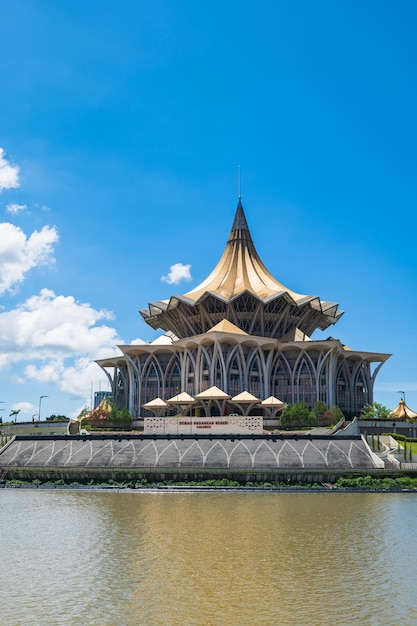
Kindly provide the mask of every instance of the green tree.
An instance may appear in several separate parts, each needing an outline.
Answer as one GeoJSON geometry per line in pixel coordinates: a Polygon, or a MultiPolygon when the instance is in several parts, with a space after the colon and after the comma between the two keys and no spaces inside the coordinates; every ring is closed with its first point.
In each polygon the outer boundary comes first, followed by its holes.
{"type": "Polygon", "coordinates": [[[119,410],[114,405],[111,411],[109,417],[110,426],[114,428],[130,428],[132,423],[132,417],[127,408],[125,407],[119,410]]]}
{"type": "Polygon", "coordinates": [[[330,411],[334,419],[334,423],[338,422],[339,421],[345,417],[344,414],[340,408],[336,405],[332,405],[330,408],[330,411]]]}
{"type": "Polygon", "coordinates": [[[48,417],[46,417],[46,421],[65,421],[69,419],[69,418],[63,415],[57,415],[53,414],[48,417]]]}
{"type": "Polygon", "coordinates": [[[330,426],[334,424],[335,423],[335,419],[332,412],[328,408],[324,413],[319,423],[319,426],[325,427],[326,426],[330,426]]]}
{"type": "Polygon", "coordinates": [[[305,427],[313,425],[315,418],[311,414],[307,405],[304,401],[299,403],[295,403],[292,405],[285,408],[281,415],[280,420],[282,426],[288,428],[298,428],[305,427]]]}
{"type": "Polygon", "coordinates": [[[319,426],[322,425],[323,419],[324,414],[325,416],[326,410],[326,406],[323,402],[319,401],[316,401],[312,409],[311,413],[316,422],[319,426]]]}
{"type": "Polygon", "coordinates": [[[79,414],[77,419],[85,418],[90,412],[88,408],[86,407],[84,407],[79,414]]]}
{"type": "Polygon", "coordinates": [[[392,411],[385,406],[376,402],[374,402],[365,406],[362,410],[359,417],[362,419],[372,420],[377,419],[388,419],[390,416],[392,411]]]}
{"type": "Polygon", "coordinates": [[[16,410],[14,410],[12,409],[9,415],[9,417],[14,417],[14,421],[16,424],[18,414],[19,414],[21,410],[20,409],[16,410]]]}

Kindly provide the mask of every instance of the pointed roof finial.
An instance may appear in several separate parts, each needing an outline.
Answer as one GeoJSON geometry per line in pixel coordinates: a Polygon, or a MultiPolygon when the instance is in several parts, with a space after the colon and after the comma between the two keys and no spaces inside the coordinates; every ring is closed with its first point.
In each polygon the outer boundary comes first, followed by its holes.
{"type": "Polygon", "coordinates": [[[241,197],[241,178],[240,165],[238,165],[238,199],[240,203],[241,197]]]}

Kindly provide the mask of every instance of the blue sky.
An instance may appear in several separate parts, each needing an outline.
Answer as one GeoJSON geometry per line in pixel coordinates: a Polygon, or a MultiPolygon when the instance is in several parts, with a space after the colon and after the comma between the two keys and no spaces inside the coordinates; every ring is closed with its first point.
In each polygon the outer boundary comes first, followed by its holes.
{"type": "Polygon", "coordinates": [[[2,6],[0,33],[3,49],[0,61],[0,394],[3,419],[20,407],[19,421],[33,418],[42,394],[42,417],[58,412],[72,416],[91,400],[91,389],[107,388],[95,359],[114,354],[116,344],[157,337],[137,313],[149,302],[189,290],[209,274],[223,250],[237,205],[237,166],[241,165],[243,205],[257,250],[271,273],[291,289],[339,303],[346,313],[338,324],[314,338],[336,337],[353,349],[394,354],[378,374],[374,399],[394,409],[402,389],[411,408],[417,411],[416,328],[417,289],[416,220],[417,111],[415,70],[417,9],[414,2],[332,1],[311,2],[155,0],[129,1],[15,0],[2,6]],[[191,266],[175,284],[169,283],[171,266],[191,266]]]}

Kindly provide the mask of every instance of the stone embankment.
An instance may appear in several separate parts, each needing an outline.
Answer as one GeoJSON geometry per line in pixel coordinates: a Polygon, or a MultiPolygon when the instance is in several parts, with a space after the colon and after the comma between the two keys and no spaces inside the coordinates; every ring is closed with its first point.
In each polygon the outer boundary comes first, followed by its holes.
{"type": "Polygon", "coordinates": [[[52,481],[59,479],[66,481],[76,480],[83,482],[90,480],[97,482],[109,480],[126,481],[188,481],[225,478],[236,481],[241,484],[251,482],[334,483],[340,476],[377,475],[386,470],[384,463],[374,455],[361,436],[265,435],[202,435],[162,436],[140,434],[136,435],[113,435],[53,436],[17,436],[0,450],[0,471],[6,474],[9,479],[52,481]]]}

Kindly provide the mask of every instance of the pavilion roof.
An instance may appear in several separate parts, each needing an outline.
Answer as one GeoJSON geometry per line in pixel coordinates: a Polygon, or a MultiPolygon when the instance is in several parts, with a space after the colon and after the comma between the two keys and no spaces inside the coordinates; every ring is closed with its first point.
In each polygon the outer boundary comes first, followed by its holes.
{"type": "Polygon", "coordinates": [[[244,335],[248,336],[248,334],[237,326],[228,320],[224,319],[218,323],[206,332],[212,333],[210,332],[223,332],[231,334],[237,334],[244,335]]]}
{"type": "Polygon", "coordinates": [[[400,419],[408,419],[415,418],[417,417],[417,413],[413,411],[406,405],[404,400],[401,399],[398,404],[396,408],[392,411],[391,415],[396,417],[400,419]]]}
{"type": "Polygon", "coordinates": [[[146,409],[161,409],[165,408],[169,406],[166,401],[158,397],[151,401],[146,403],[141,406],[146,409]]]}
{"type": "Polygon", "coordinates": [[[106,420],[110,414],[112,410],[112,405],[108,398],[104,397],[100,404],[88,414],[88,418],[94,420],[106,420]]]}
{"type": "Polygon", "coordinates": [[[259,398],[258,398],[252,394],[247,391],[243,391],[243,392],[233,397],[231,400],[234,403],[239,403],[243,404],[246,403],[259,402],[259,398]]]}
{"type": "Polygon", "coordinates": [[[267,398],[261,402],[262,407],[273,408],[277,408],[286,406],[286,404],[274,396],[273,397],[272,395],[267,398]]]}
{"type": "Polygon", "coordinates": [[[186,392],[182,392],[167,400],[168,403],[177,404],[181,404],[192,403],[195,401],[193,397],[187,393],[186,392]]]}
{"type": "Polygon", "coordinates": [[[230,399],[231,396],[216,386],[212,386],[204,391],[199,393],[195,395],[195,398],[199,400],[204,400],[217,399],[219,400],[230,399]]]}
{"type": "Polygon", "coordinates": [[[234,220],[225,249],[217,265],[205,280],[192,290],[184,295],[187,298],[196,302],[205,292],[214,292],[226,300],[230,300],[242,292],[247,291],[257,295],[260,299],[266,299],[279,293],[286,292],[298,303],[307,297],[297,293],[287,288],[273,277],[261,260],[255,248],[249,229],[240,198],[234,220]]]}

